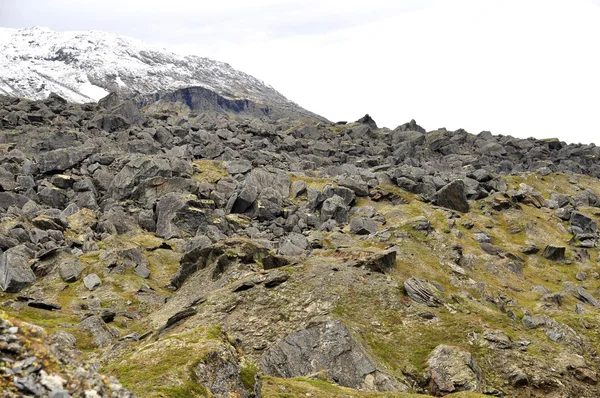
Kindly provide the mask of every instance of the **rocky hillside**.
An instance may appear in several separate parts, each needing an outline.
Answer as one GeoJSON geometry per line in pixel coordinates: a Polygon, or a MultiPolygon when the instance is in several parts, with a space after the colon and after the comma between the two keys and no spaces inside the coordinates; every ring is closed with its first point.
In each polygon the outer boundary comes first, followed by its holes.
{"type": "Polygon", "coordinates": [[[138,40],[111,33],[97,31],[75,32],[56,32],[42,26],[25,29],[0,28],[0,94],[9,95],[37,100],[44,99],[53,91],[69,101],[81,103],[97,101],[114,91],[126,96],[139,95],[151,95],[155,100],[164,97],[168,99],[180,95],[177,90],[192,87],[202,88],[200,99],[213,101],[212,97],[216,96],[220,102],[242,102],[262,110],[264,114],[293,115],[308,118],[320,118],[314,114],[303,109],[263,82],[224,63],[203,57],[178,55],[160,48],[150,46],[138,40]]]}
{"type": "MultiPolygon", "coordinates": [[[[414,396],[599,397],[597,348],[600,343],[598,241],[597,221],[600,216],[599,147],[558,142],[441,130],[427,132],[413,121],[392,130],[379,128],[369,116],[349,124],[319,123],[294,119],[252,118],[165,104],[140,108],[115,96],[80,106],[55,95],[36,101],[0,96],[0,300],[5,313],[74,345],[91,366],[118,379],[124,387],[141,397],[410,397],[414,396]]],[[[25,396],[37,394],[23,390],[12,371],[29,356],[7,357],[7,345],[0,342],[0,380],[25,396]]],[[[98,388],[94,396],[110,396],[111,390],[98,388]]]]}
{"type": "Polygon", "coordinates": [[[43,330],[37,326],[9,319],[0,311],[0,396],[9,398],[26,396],[45,397],[58,397],[81,396],[90,397],[103,396],[119,398],[130,398],[134,396],[120,385],[114,377],[108,378],[93,371],[90,366],[81,362],[78,353],[75,349],[75,341],[70,334],[59,331],[49,338],[43,330]]]}

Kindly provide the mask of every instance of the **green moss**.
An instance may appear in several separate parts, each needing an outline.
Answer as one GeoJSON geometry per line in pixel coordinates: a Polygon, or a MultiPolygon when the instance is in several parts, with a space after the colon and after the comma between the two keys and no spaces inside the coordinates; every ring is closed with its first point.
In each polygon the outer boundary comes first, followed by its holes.
{"type": "Polygon", "coordinates": [[[254,391],[256,380],[256,376],[259,371],[258,367],[253,363],[249,361],[245,360],[242,364],[240,378],[246,390],[250,392],[254,391]]]}
{"type": "Polygon", "coordinates": [[[217,183],[221,179],[229,176],[228,172],[226,171],[221,162],[217,161],[207,160],[199,160],[193,162],[194,169],[195,173],[192,177],[195,181],[207,183],[217,183]]]}
{"type": "Polygon", "coordinates": [[[139,396],[150,397],[166,397],[179,396],[192,397],[209,396],[206,388],[198,383],[193,370],[195,366],[211,352],[218,350],[222,343],[222,334],[219,326],[207,326],[164,337],[160,341],[151,342],[126,354],[105,367],[102,371],[117,377],[124,386],[139,396]]]}

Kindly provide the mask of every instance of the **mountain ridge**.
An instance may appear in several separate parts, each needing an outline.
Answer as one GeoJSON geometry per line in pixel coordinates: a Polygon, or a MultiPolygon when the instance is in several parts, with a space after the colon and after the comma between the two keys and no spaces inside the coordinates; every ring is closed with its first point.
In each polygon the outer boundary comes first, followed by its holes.
{"type": "Polygon", "coordinates": [[[204,87],[229,100],[247,99],[259,105],[264,104],[291,114],[295,113],[312,118],[318,116],[305,110],[262,81],[235,69],[226,63],[193,55],[180,55],[147,44],[139,40],[112,33],[97,31],[78,31],[56,32],[46,28],[37,26],[29,29],[1,28],[0,33],[0,68],[3,72],[0,76],[0,94],[18,96],[36,100],[45,99],[52,91],[70,101],[78,103],[95,102],[112,92],[118,92],[127,96],[166,93],[194,86],[204,87]]]}

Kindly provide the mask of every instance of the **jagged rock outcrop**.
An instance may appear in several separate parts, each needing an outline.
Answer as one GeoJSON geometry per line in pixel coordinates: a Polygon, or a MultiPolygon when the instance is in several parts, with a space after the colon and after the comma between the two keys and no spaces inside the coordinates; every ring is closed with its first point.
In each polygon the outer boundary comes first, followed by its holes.
{"type": "Polygon", "coordinates": [[[377,391],[398,391],[399,387],[397,382],[377,369],[375,364],[353,338],[347,328],[340,321],[329,320],[320,325],[313,326],[290,335],[267,350],[260,362],[261,368],[266,374],[285,378],[307,376],[322,372],[338,384],[349,387],[367,389],[371,386],[377,391]]]}

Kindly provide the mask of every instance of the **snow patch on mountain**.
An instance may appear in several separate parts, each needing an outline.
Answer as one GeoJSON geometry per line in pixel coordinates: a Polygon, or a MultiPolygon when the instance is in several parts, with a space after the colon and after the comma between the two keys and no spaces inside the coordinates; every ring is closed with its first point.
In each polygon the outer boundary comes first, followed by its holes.
{"type": "Polygon", "coordinates": [[[197,56],[184,56],[151,46],[141,41],[116,34],[98,31],[88,31],[56,32],[44,27],[35,27],[26,29],[0,28],[0,94],[36,99],[46,98],[50,92],[55,92],[70,101],[79,103],[96,101],[114,91],[146,94],[169,91],[192,86],[202,86],[230,99],[247,99],[259,103],[301,109],[267,84],[222,62],[197,56]]]}

